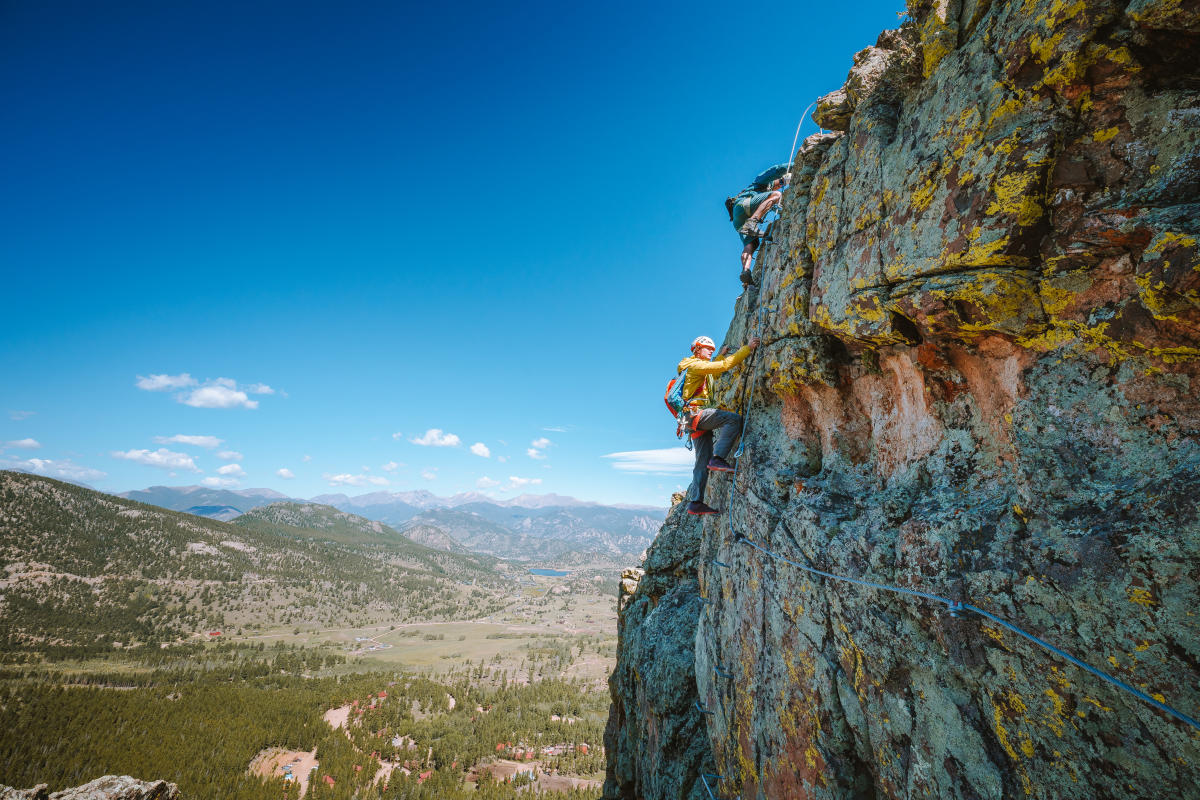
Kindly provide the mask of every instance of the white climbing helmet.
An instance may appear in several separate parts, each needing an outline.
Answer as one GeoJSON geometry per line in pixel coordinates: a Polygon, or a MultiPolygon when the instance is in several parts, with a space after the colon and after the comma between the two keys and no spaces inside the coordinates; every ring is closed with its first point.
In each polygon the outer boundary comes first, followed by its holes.
{"type": "Polygon", "coordinates": [[[715,344],[712,339],[706,336],[700,336],[693,340],[691,345],[691,349],[694,353],[701,346],[707,347],[715,349],[715,344]]]}

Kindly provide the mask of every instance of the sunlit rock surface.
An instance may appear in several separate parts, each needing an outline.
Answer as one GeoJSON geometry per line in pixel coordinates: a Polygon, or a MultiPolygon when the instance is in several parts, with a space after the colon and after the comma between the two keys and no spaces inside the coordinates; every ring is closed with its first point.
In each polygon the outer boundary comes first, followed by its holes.
{"type": "Polygon", "coordinates": [[[78,787],[50,793],[45,783],[31,789],[19,790],[0,785],[0,800],[181,800],[177,786],[162,780],[149,782],[140,780],[127,776],[105,776],[78,787]]]}
{"type": "MultiPolygon", "coordinates": [[[[736,345],[760,330],[765,345],[720,386],[724,405],[749,415],[738,475],[710,481],[710,503],[732,506],[735,531],[790,559],[835,573],[928,592],[986,608],[1196,718],[1200,710],[1200,3],[1181,0],[995,2],[940,0],[910,3],[907,22],[855,56],[847,84],[818,102],[816,119],[832,131],[808,137],[796,158],[794,181],[756,272],[759,286],[738,299],[727,340],[736,345]]],[[[736,542],[724,517],[697,523],[675,509],[659,539],[688,540],[693,557],[623,598],[606,798],[707,798],[692,774],[711,757],[717,796],[749,798],[1194,798],[1200,785],[1200,733],[976,615],[950,616],[935,603],[818,578],[736,542]],[[658,658],[690,646],[693,663],[665,671],[658,658]],[[708,753],[679,749],[695,726],[704,731],[708,753]],[[655,603],[686,595],[697,600],[670,606],[670,624],[654,616],[655,603]],[[647,685],[650,670],[677,685],[647,685]],[[672,779],[647,776],[654,764],[672,779]]]]}

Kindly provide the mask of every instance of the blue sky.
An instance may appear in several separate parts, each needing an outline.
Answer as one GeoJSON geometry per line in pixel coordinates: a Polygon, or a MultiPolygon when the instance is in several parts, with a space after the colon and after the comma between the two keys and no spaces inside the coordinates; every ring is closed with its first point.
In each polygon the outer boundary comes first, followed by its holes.
{"type": "Polygon", "coordinates": [[[738,293],[739,243],[721,204],[760,170],[787,157],[801,112],[816,97],[841,86],[855,53],[896,22],[904,3],[778,4],[747,12],[727,3],[456,4],[269,2],[27,2],[0,2],[0,221],[0,263],[6,299],[0,325],[0,463],[120,492],[153,484],[275,488],[294,496],[390,490],[562,493],[591,500],[665,505],[687,469],[652,467],[658,456],[606,458],[678,446],[660,394],[693,336],[722,338],[738,293]]]}

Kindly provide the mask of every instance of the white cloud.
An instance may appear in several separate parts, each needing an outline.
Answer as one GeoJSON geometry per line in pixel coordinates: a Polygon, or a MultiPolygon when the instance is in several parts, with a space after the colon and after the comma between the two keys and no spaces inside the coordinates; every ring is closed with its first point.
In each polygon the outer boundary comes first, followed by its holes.
{"type": "Polygon", "coordinates": [[[428,481],[434,481],[437,477],[437,468],[426,468],[420,473],[422,478],[428,481]]]}
{"type": "Polygon", "coordinates": [[[302,456],[302,462],[307,463],[312,461],[312,459],[311,455],[306,454],[302,456]]]}
{"type": "Polygon", "coordinates": [[[216,379],[218,380],[179,396],[179,401],[190,406],[200,408],[232,408],[240,406],[250,409],[256,409],[259,405],[258,401],[249,400],[246,393],[235,388],[230,379],[216,379]]]}
{"type": "Polygon", "coordinates": [[[392,472],[404,465],[394,461],[390,461],[380,466],[382,470],[389,472],[392,472]]]}
{"type": "Polygon", "coordinates": [[[229,461],[241,461],[243,458],[243,454],[237,451],[227,450],[216,453],[218,459],[229,461]]]}
{"type": "Polygon", "coordinates": [[[471,453],[486,458],[490,458],[490,450],[483,442],[477,442],[469,448],[471,453]]]}
{"type": "Polygon", "coordinates": [[[557,426],[547,426],[542,429],[549,432],[557,432],[561,433],[567,431],[567,427],[557,426]]]}
{"type": "Polygon", "coordinates": [[[133,449],[124,452],[116,451],[111,452],[112,457],[168,470],[177,469],[183,469],[195,472],[201,471],[196,465],[192,457],[186,454],[171,451],[160,447],[156,452],[145,449],[133,449]]]}
{"type": "Polygon", "coordinates": [[[10,419],[16,421],[20,421],[37,414],[33,411],[17,410],[13,410],[9,412],[10,419]]]}
{"type": "Polygon", "coordinates": [[[276,473],[279,478],[291,480],[296,476],[289,469],[285,468],[280,468],[276,473]]]}
{"type": "Polygon", "coordinates": [[[528,458],[540,460],[546,458],[544,450],[553,444],[548,438],[542,437],[532,441],[530,446],[526,451],[528,458]]]}
{"type": "Polygon", "coordinates": [[[375,476],[346,474],[331,475],[327,473],[323,477],[328,481],[331,486],[364,486],[371,485],[384,486],[389,485],[389,481],[385,478],[381,476],[375,476]]]}
{"type": "Polygon", "coordinates": [[[0,467],[7,469],[37,474],[69,481],[95,481],[106,477],[107,473],[94,469],[76,464],[69,460],[54,460],[34,458],[21,460],[0,458],[0,467]]]}
{"type": "Polygon", "coordinates": [[[6,447],[22,449],[38,449],[43,446],[36,440],[32,438],[26,438],[19,440],[9,441],[5,443],[6,447]]]}
{"type": "Polygon", "coordinates": [[[221,445],[223,440],[213,436],[207,435],[191,435],[178,434],[169,437],[157,436],[153,438],[155,442],[161,444],[183,444],[212,449],[221,445]]]}
{"type": "Polygon", "coordinates": [[[239,486],[239,481],[234,478],[206,477],[201,482],[203,485],[215,488],[227,488],[239,486]]]}
{"type": "Polygon", "coordinates": [[[392,434],[392,438],[395,440],[400,440],[404,437],[403,436],[402,432],[396,432],[392,434]]]}
{"type": "Polygon", "coordinates": [[[186,372],[176,376],[164,374],[152,374],[148,376],[137,376],[136,387],[147,391],[164,391],[183,388],[196,385],[197,381],[186,372]]]}
{"type": "Polygon", "coordinates": [[[262,383],[247,384],[239,388],[237,382],[230,378],[221,377],[200,382],[187,373],[177,375],[153,374],[146,376],[137,376],[136,386],[140,389],[150,391],[184,390],[175,395],[176,401],[189,406],[201,408],[230,408],[241,407],[253,409],[258,407],[258,400],[250,400],[247,393],[268,395],[277,393],[272,387],[262,383]]]}
{"type": "Polygon", "coordinates": [[[612,466],[618,470],[638,474],[686,474],[692,471],[694,464],[694,455],[682,447],[622,452],[606,454],[602,458],[613,459],[612,466]]]}
{"type": "Polygon", "coordinates": [[[228,464],[218,468],[216,472],[221,475],[242,477],[246,474],[242,467],[238,464],[234,463],[232,464],[228,464]]]}
{"type": "Polygon", "coordinates": [[[503,463],[508,461],[508,457],[502,455],[497,457],[497,460],[502,463],[503,463]]]}
{"type": "Polygon", "coordinates": [[[515,489],[533,485],[538,485],[542,483],[542,478],[523,478],[515,476],[509,476],[509,484],[504,488],[509,489],[515,489]]]}
{"type": "Polygon", "coordinates": [[[441,429],[434,428],[426,431],[426,433],[421,437],[409,439],[412,443],[424,446],[445,447],[453,447],[461,444],[460,438],[456,435],[448,433],[444,433],[441,429]]]}
{"type": "Polygon", "coordinates": [[[500,485],[500,481],[484,476],[476,480],[476,487],[483,489],[492,488],[500,485]]]}

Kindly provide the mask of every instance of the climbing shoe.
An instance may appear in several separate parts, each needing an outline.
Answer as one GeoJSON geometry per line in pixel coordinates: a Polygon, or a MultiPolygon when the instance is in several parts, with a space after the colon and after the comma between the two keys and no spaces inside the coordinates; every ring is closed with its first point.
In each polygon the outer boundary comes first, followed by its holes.
{"type": "Polygon", "coordinates": [[[762,236],[758,226],[758,221],[752,219],[748,219],[738,231],[741,235],[748,237],[760,238],[762,236]]]}
{"type": "Polygon", "coordinates": [[[700,501],[693,501],[688,503],[687,513],[693,515],[711,515],[720,513],[720,511],[711,507],[700,501]]]}
{"type": "Polygon", "coordinates": [[[751,269],[743,269],[740,276],[740,280],[744,287],[754,286],[757,285],[754,280],[751,269]]]}
{"type": "Polygon", "coordinates": [[[709,460],[707,467],[709,471],[726,472],[734,472],[734,467],[721,457],[715,456],[709,460]]]}

